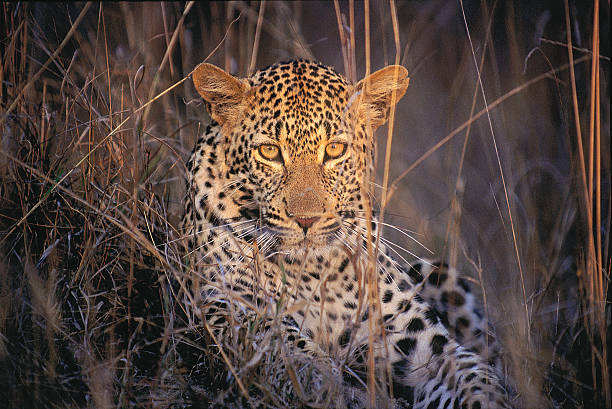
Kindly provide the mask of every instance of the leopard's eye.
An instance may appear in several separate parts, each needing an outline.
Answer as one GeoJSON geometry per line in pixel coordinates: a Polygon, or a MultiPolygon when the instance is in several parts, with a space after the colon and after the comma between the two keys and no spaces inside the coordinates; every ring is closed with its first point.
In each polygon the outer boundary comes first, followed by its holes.
{"type": "Polygon", "coordinates": [[[326,160],[333,159],[337,158],[341,156],[345,153],[347,147],[346,143],[336,142],[331,142],[326,146],[325,150],[325,154],[326,160]]]}
{"type": "Polygon", "coordinates": [[[278,146],[270,144],[263,144],[259,146],[258,150],[262,157],[268,160],[278,160],[280,151],[278,146]]]}

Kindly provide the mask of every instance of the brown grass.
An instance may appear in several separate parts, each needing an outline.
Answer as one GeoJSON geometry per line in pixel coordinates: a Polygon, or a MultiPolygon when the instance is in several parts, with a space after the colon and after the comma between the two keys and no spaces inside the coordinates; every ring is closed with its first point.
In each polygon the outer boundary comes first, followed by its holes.
{"type": "MultiPolygon", "coordinates": [[[[440,0],[429,2],[350,2],[93,3],[53,5],[5,2],[1,7],[0,42],[0,365],[0,400],[12,408],[45,407],[209,407],[224,389],[236,397],[236,406],[297,407],[351,407],[366,401],[372,407],[389,406],[388,373],[368,372],[367,390],[342,383],[341,362],[314,361],[280,343],[280,322],[264,333],[262,317],[276,311],[276,304],[256,309],[252,320],[239,321],[232,336],[219,341],[192,307],[198,298],[189,276],[191,262],[180,247],[184,233],[177,230],[183,207],[185,162],[207,118],[189,78],[192,68],[205,59],[242,76],[275,61],[295,57],[313,57],[337,68],[354,81],[394,61],[408,67],[412,82],[386,130],[378,131],[378,174],[364,187],[379,199],[374,214],[394,227],[416,231],[415,237],[438,255],[464,268],[483,293],[486,311],[504,344],[506,366],[520,407],[586,408],[611,406],[609,362],[610,304],[610,131],[609,2],[525,5],[482,2],[479,7],[440,0]]],[[[431,254],[389,226],[382,235],[421,257],[431,254]]],[[[377,288],[370,276],[366,293],[375,296],[377,288]]]]}

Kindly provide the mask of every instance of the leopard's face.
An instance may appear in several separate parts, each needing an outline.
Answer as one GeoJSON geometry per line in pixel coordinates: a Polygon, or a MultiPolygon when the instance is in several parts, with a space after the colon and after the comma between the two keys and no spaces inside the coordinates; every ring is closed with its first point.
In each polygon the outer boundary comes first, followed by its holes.
{"type": "Polygon", "coordinates": [[[260,212],[263,230],[277,238],[278,247],[283,250],[325,246],[342,237],[343,221],[362,205],[359,181],[365,177],[364,144],[357,136],[351,108],[347,106],[349,86],[343,78],[326,67],[304,62],[293,65],[281,65],[262,73],[254,79],[252,99],[254,103],[237,126],[237,133],[231,143],[240,143],[244,134],[246,143],[243,149],[246,166],[244,178],[254,193],[253,198],[260,212]],[[270,78],[274,84],[268,85],[270,78]]]}
{"type": "MultiPolygon", "coordinates": [[[[240,217],[257,221],[257,230],[254,236],[259,242],[274,243],[269,247],[281,251],[302,251],[306,248],[322,249],[339,241],[349,244],[347,237],[355,232],[357,219],[362,218],[367,198],[363,186],[371,169],[373,151],[372,128],[373,116],[364,114],[361,87],[349,84],[346,79],[328,67],[312,62],[300,60],[275,65],[257,73],[247,81],[232,79],[230,93],[240,94],[234,99],[226,96],[214,98],[219,94],[216,87],[213,95],[202,90],[194,73],[194,80],[201,93],[210,104],[211,115],[220,123],[227,178],[236,183],[242,192],[220,215],[224,220],[240,217]]],[[[368,110],[376,111],[375,105],[370,104],[368,110]]]]}

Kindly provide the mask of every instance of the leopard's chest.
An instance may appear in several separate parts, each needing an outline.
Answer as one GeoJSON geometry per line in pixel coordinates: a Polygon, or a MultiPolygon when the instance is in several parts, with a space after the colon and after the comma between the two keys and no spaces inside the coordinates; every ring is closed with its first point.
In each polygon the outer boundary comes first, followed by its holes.
{"type": "MultiPolygon", "coordinates": [[[[361,272],[367,266],[349,260],[341,250],[328,252],[329,257],[321,256],[287,258],[281,255],[277,257],[256,256],[245,250],[249,246],[243,246],[239,249],[228,248],[226,252],[237,255],[239,251],[252,261],[249,268],[224,268],[221,274],[215,266],[209,269],[209,281],[215,288],[225,288],[218,294],[222,299],[240,298],[252,301],[254,306],[269,305],[275,306],[270,311],[276,313],[278,305],[294,321],[300,331],[327,351],[336,353],[343,350],[347,344],[367,343],[370,330],[370,302],[368,296],[368,285],[361,272]]],[[[375,320],[376,324],[383,323],[388,331],[402,331],[412,315],[421,313],[420,302],[414,299],[418,289],[413,281],[393,263],[376,263],[376,273],[379,298],[373,303],[376,307],[375,313],[383,321],[375,320]]],[[[239,241],[227,240],[225,246],[237,245],[239,241]]],[[[222,259],[225,252],[221,251],[219,255],[222,259]]]]}
{"type": "MultiPolygon", "coordinates": [[[[313,340],[329,351],[342,351],[344,346],[367,343],[371,323],[368,319],[370,314],[370,301],[367,295],[368,287],[363,276],[353,263],[327,263],[323,260],[323,264],[331,267],[324,269],[316,269],[322,264],[282,266],[282,270],[286,280],[286,291],[291,296],[284,298],[292,300],[286,307],[302,331],[306,331],[313,340]]],[[[412,316],[411,308],[420,309],[414,299],[417,289],[410,281],[406,281],[402,272],[393,266],[377,265],[376,275],[379,298],[373,303],[375,313],[381,320],[371,321],[384,324],[388,331],[402,331],[406,321],[412,316]]]]}
{"type": "Polygon", "coordinates": [[[290,292],[293,305],[287,305],[287,309],[301,329],[309,332],[313,339],[323,346],[336,344],[338,340],[347,329],[352,327],[355,322],[361,322],[361,317],[365,312],[367,307],[363,301],[364,297],[359,287],[358,276],[350,267],[341,272],[336,270],[328,271],[317,270],[315,265],[294,266],[285,269],[285,274],[289,273],[291,277],[287,282],[287,291],[290,292]]]}

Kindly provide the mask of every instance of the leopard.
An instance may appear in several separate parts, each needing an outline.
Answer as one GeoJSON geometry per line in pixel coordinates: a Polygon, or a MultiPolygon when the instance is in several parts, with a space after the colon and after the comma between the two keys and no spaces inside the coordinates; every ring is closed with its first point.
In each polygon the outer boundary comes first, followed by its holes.
{"type": "Polygon", "coordinates": [[[402,396],[409,408],[513,408],[499,364],[499,349],[469,282],[452,267],[425,259],[407,260],[377,234],[383,225],[378,221],[371,181],[375,171],[375,130],[387,122],[399,100],[405,95],[410,79],[404,66],[390,65],[368,75],[355,84],[332,68],[315,61],[296,59],[271,65],[246,78],[235,77],[211,63],[201,62],[192,72],[192,80],[211,121],[197,140],[187,166],[187,192],[182,222],[193,296],[191,302],[218,342],[236,315],[230,312],[272,301],[273,306],[282,304],[281,312],[286,344],[313,357],[354,357],[350,374],[360,374],[367,389],[369,363],[388,368],[394,395],[402,396]]]}

